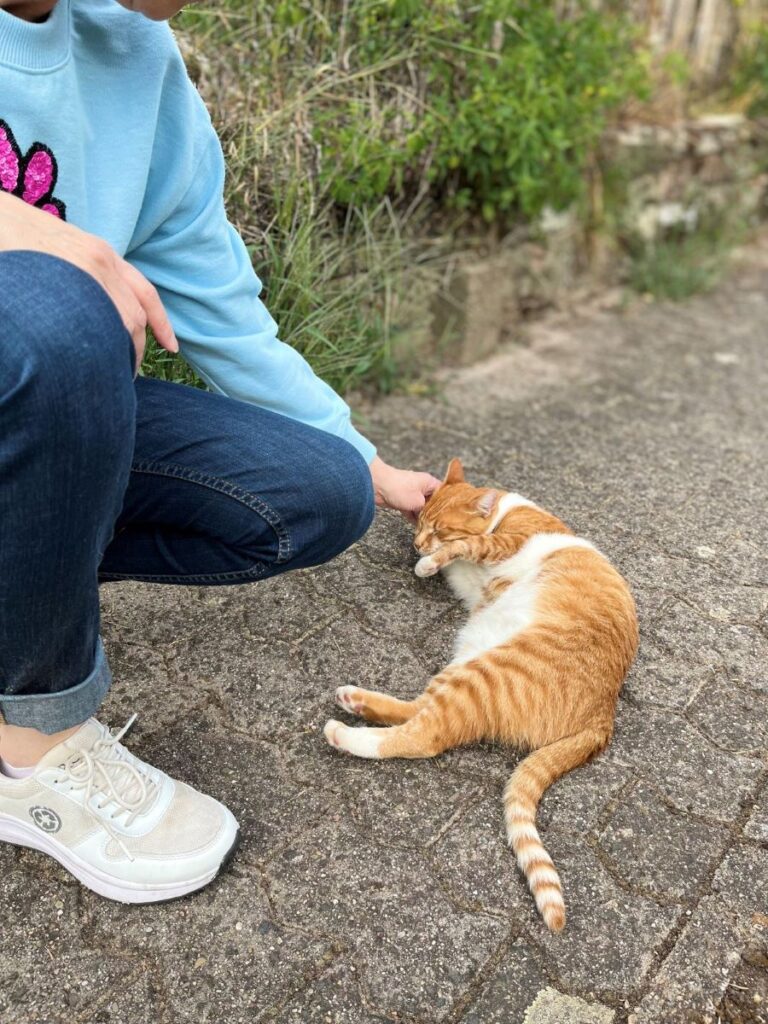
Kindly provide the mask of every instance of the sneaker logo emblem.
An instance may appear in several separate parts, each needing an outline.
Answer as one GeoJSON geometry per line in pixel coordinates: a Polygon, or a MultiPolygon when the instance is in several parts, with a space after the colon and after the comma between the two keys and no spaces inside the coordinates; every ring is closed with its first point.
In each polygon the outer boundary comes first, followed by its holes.
{"type": "Polygon", "coordinates": [[[33,821],[42,831],[52,834],[57,832],[62,828],[62,823],[61,819],[57,813],[49,808],[41,806],[33,806],[29,811],[33,821]]]}

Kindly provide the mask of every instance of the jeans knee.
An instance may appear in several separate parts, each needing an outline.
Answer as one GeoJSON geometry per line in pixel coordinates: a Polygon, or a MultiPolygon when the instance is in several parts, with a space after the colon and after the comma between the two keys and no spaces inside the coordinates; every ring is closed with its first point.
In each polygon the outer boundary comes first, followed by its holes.
{"type": "Polygon", "coordinates": [[[363,536],[372,523],[375,507],[372,479],[369,468],[362,456],[346,441],[329,435],[323,458],[313,460],[306,489],[309,506],[304,517],[291,538],[291,567],[321,564],[341,553],[363,536]]]}
{"type": "Polygon", "coordinates": [[[343,547],[347,547],[363,537],[372,524],[375,512],[375,505],[373,485],[370,469],[361,454],[349,444],[351,452],[347,454],[348,477],[350,485],[342,500],[345,506],[348,532],[343,547]]]}
{"type": "Polygon", "coordinates": [[[90,438],[103,446],[113,434],[121,436],[134,415],[133,368],[133,344],[110,297],[90,275],[64,260],[38,252],[14,251],[0,254],[3,292],[0,303],[6,336],[9,342],[0,360],[0,398],[29,413],[28,422],[59,441],[75,440],[86,447],[90,438]]]}

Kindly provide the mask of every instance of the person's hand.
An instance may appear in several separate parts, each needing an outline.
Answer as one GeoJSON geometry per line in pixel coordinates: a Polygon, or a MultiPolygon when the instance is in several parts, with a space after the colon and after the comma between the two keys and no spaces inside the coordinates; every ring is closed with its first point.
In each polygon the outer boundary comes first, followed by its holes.
{"type": "Polygon", "coordinates": [[[178,343],[157,291],[143,275],[118,255],[105,241],[28,204],[16,197],[0,192],[0,251],[16,250],[39,251],[61,258],[90,274],[108,293],[133,341],[136,352],[136,366],[138,370],[144,354],[147,327],[151,328],[159,344],[168,351],[178,352],[178,343]]]}
{"type": "Polygon", "coordinates": [[[428,473],[398,469],[383,462],[378,456],[369,464],[374,487],[375,499],[377,506],[401,511],[411,522],[415,523],[421,510],[429,497],[441,484],[440,480],[428,473]]]}

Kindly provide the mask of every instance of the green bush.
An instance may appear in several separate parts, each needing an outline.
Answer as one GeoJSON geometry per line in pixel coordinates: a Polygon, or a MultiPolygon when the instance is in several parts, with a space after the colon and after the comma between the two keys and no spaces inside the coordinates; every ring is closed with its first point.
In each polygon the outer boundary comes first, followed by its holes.
{"type": "Polygon", "coordinates": [[[404,100],[398,89],[383,89],[374,99],[359,95],[320,111],[314,131],[323,153],[320,177],[336,200],[345,205],[363,205],[384,195],[407,199],[425,181],[435,196],[462,210],[481,213],[487,221],[519,215],[533,217],[548,205],[561,209],[580,195],[585,161],[604,128],[608,113],[644,87],[644,72],[633,48],[633,35],[622,17],[592,10],[585,1],[570,19],[557,15],[554,4],[533,0],[484,0],[472,6],[449,1],[382,0],[351,5],[358,21],[347,32],[358,41],[357,58],[375,64],[398,55],[415,77],[404,100]]]}
{"type": "MultiPolygon", "coordinates": [[[[585,165],[612,110],[643,87],[643,61],[624,16],[609,9],[594,13],[588,0],[569,0],[570,16],[560,17],[552,0],[272,0],[219,0],[191,7],[175,21],[189,64],[221,132],[228,165],[227,200],[229,213],[252,250],[254,264],[265,285],[265,301],[280,326],[281,337],[304,353],[317,371],[341,390],[367,379],[386,387],[394,380],[393,344],[414,329],[407,298],[455,234],[456,222],[482,217],[501,224],[537,214],[544,206],[563,207],[580,195],[585,165]]],[[[148,362],[151,372],[172,377],[180,373],[178,361],[154,350],[148,362]]]]}
{"type": "Polygon", "coordinates": [[[282,117],[299,127],[306,150],[315,150],[312,170],[320,189],[343,207],[365,207],[385,199],[409,204],[426,197],[492,220],[536,216],[545,206],[564,207],[581,191],[583,167],[614,108],[646,88],[644,64],[636,49],[634,33],[626,17],[609,8],[595,11],[589,0],[573,0],[569,17],[559,14],[554,0],[480,0],[472,4],[450,0],[281,0],[275,5],[248,5],[236,0],[227,4],[235,34],[246,19],[251,40],[249,89],[267,105],[277,104],[265,130],[275,131],[282,117]]]}

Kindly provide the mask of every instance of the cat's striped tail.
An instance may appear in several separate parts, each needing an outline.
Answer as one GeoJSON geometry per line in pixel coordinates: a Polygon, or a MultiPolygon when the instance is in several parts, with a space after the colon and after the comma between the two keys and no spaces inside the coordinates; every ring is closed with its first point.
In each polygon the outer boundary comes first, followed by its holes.
{"type": "Polygon", "coordinates": [[[550,785],[567,772],[583,763],[606,746],[611,731],[589,729],[536,750],[522,761],[511,776],[504,791],[504,811],[508,840],[515,853],[518,865],[525,875],[538,909],[549,929],[557,933],[564,928],[566,916],[560,878],[552,860],[542,843],[535,823],[537,807],[543,794],[550,785]]]}

